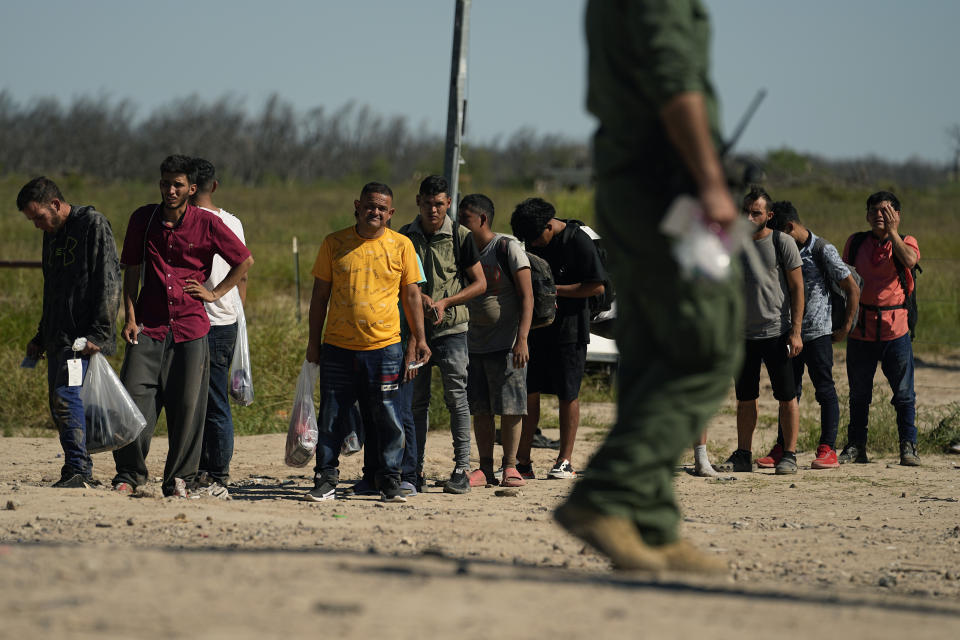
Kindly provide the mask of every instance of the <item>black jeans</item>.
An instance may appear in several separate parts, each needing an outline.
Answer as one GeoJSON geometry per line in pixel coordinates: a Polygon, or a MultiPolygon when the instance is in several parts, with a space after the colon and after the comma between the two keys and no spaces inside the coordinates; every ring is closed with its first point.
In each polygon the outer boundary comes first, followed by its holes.
{"type": "Polygon", "coordinates": [[[120,377],[131,397],[146,419],[146,427],[135,441],[113,452],[117,471],[112,484],[123,482],[136,486],[145,484],[149,478],[146,460],[160,410],[165,410],[167,421],[169,450],[164,470],[162,487],[164,495],[171,495],[178,477],[191,484],[197,474],[200,458],[209,379],[209,352],[206,337],[176,344],[171,331],[162,342],[140,334],[137,344],[128,344],[120,377]]]}
{"type": "MultiPolygon", "coordinates": [[[[833,363],[833,349],[832,336],[829,334],[804,343],[800,354],[792,359],[793,372],[797,398],[801,398],[803,373],[806,366],[809,377],[814,386],[815,398],[820,406],[821,420],[821,431],[819,443],[835,448],[838,431],[839,413],[839,403],[832,375],[833,363]]],[[[778,423],[778,435],[777,442],[782,446],[784,442],[781,428],[778,423]]]]}

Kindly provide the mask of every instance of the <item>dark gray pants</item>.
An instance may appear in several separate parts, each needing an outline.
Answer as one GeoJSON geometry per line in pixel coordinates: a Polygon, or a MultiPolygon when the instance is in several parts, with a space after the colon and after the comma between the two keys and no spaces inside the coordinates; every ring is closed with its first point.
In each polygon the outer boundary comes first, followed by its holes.
{"type": "Polygon", "coordinates": [[[160,410],[165,408],[168,430],[169,450],[164,470],[162,487],[165,495],[172,494],[176,477],[183,478],[189,485],[194,479],[199,465],[209,382],[209,350],[206,336],[192,341],[175,343],[171,332],[164,341],[158,341],[141,334],[136,345],[128,344],[120,376],[128,392],[146,419],[146,427],[136,441],[114,452],[117,471],[113,484],[125,482],[134,486],[143,485],[149,480],[146,460],[160,410]]]}

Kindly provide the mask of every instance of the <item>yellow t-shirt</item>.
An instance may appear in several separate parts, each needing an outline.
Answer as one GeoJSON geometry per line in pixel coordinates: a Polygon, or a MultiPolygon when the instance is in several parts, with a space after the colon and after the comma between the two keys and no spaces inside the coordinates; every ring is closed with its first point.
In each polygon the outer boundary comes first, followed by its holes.
{"type": "Polygon", "coordinates": [[[350,227],[330,234],[324,239],[312,271],[314,277],[331,283],[323,342],[342,348],[361,351],[378,349],[400,342],[399,294],[401,287],[418,282],[419,274],[415,250],[410,239],[388,228],[378,239],[366,239],[358,235],[354,228],[350,227]]]}

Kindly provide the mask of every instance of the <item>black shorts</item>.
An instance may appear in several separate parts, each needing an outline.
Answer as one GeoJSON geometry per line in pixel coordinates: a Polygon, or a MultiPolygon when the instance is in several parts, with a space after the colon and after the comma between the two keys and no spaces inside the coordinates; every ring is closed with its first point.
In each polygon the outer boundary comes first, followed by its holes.
{"type": "Polygon", "coordinates": [[[578,398],[586,360],[587,345],[578,343],[558,344],[552,339],[545,340],[532,332],[529,344],[530,354],[527,376],[527,393],[544,393],[556,395],[560,401],[569,402],[578,398]]]}
{"type": "Polygon", "coordinates": [[[787,352],[788,334],[779,337],[757,340],[746,340],[746,346],[743,366],[735,385],[736,398],[740,401],[750,401],[759,398],[760,362],[765,364],[770,379],[774,398],[784,403],[797,397],[792,361],[787,352]]]}

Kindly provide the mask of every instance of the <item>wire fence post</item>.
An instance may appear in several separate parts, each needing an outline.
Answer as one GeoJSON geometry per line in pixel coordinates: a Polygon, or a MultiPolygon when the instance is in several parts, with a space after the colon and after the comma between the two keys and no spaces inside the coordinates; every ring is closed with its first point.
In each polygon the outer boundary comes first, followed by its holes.
{"type": "Polygon", "coordinates": [[[292,247],[294,267],[294,274],[296,294],[296,318],[297,324],[301,322],[300,282],[299,261],[298,240],[296,236],[293,236],[292,241],[292,247]]]}

